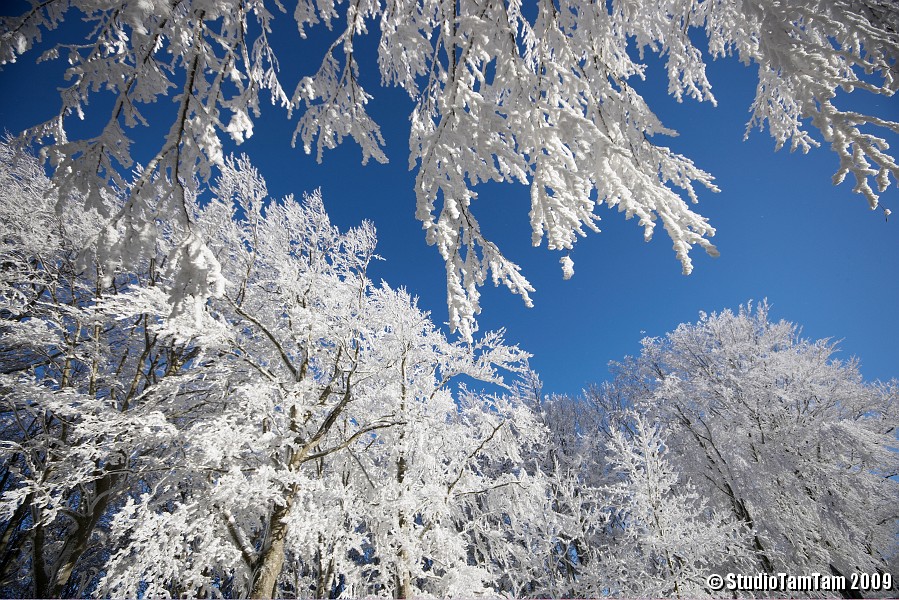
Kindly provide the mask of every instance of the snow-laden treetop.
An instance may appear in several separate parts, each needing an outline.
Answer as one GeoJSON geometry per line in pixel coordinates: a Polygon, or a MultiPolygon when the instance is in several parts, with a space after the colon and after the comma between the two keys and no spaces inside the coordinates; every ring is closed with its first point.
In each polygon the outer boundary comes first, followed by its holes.
{"type": "MultiPolygon", "coordinates": [[[[55,180],[63,196],[82,193],[87,206],[102,209],[109,189],[128,190],[128,204],[111,217],[126,231],[119,258],[140,255],[142,246],[153,243],[155,223],[172,219],[190,227],[185,188],[196,175],[207,181],[224,162],[220,135],[229,134],[238,144],[252,135],[264,95],[298,118],[294,140],[319,157],[349,136],[361,146],[364,160],[387,161],[379,128],[365,110],[371,95],[361,87],[354,42],[361,35],[379,35],[378,62],[383,83],[403,87],[412,99],[409,165],[416,170],[417,217],[446,262],[450,324],[470,340],[479,308],[479,288],[489,277],[530,301],[531,284],[481,231],[472,204],[479,181],[518,181],[530,185],[532,242],[565,251],[588,229],[598,231],[596,205],[604,204],[637,218],[647,240],[661,221],[686,274],[691,271],[690,249],[697,244],[713,255],[712,226],[688,206],[697,201],[696,186],[716,189],[710,176],[685,157],[651,141],[656,133],[670,134],[631,83],[646,70],[628,49],[652,50],[665,58],[670,95],[714,102],[702,52],[693,42],[705,36],[710,57],[736,55],[744,64],[758,64],[758,86],[748,127],[767,127],[778,144],[805,151],[819,144],[809,131],[814,128],[840,157],[835,183],[851,175],[873,209],[899,169],[878,129],[899,132],[899,122],[839,108],[834,101],[839,88],[892,96],[899,85],[899,6],[891,0],[615,0],[589,3],[576,0],[538,0],[536,7],[513,0],[349,0],[301,0],[289,7],[276,0],[31,0],[31,8],[20,16],[0,19],[0,62],[11,62],[40,43],[42,32],[60,27],[66,18],[87,20],[89,33],[81,43],[45,48],[44,58],[64,57],[69,63],[59,114],[23,133],[22,141],[51,140],[45,151],[55,168],[55,180]],[[310,27],[325,25],[335,34],[315,73],[300,77],[292,94],[284,85],[269,35],[289,8],[302,38],[310,27]],[[132,180],[125,173],[133,167],[128,129],[147,125],[146,105],[172,93],[177,101],[163,145],[132,180]],[[91,95],[113,94],[113,107],[100,134],[90,139],[69,139],[66,120],[84,116],[91,95]]],[[[185,282],[184,289],[203,296],[216,292],[215,281],[185,282]]],[[[184,253],[202,255],[196,238],[187,236],[184,253]]],[[[563,273],[569,277],[574,266],[563,259],[563,273]]]]}

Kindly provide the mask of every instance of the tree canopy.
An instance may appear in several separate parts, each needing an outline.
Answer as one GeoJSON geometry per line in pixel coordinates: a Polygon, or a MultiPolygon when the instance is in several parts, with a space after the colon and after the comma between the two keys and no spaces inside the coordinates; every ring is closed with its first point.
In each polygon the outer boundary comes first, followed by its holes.
{"type": "Polygon", "coordinates": [[[793,324],[769,322],[766,305],[702,317],[662,338],[645,340],[640,356],[620,362],[614,382],[578,398],[544,395],[525,353],[494,331],[469,342],[448,339],[405,291],[371,281],[366,273],[375,251],[375,232],[368,222],[343,232],[330,222],[321,195],[269,200],[264,180],[246,158],[226,159],[212,199],[201,204],[189,196],[193,236],[205,241],[185,248],[178,225],[160,233],[153,253],[132,257],[132,269],[106,274],[97,237],[110,226],[97,212],[84,212],[79,197],[57,206],[39,162],[0,144],[0,595],[7,597],[172,596],[245,597],[471,596],[478,594],[549,597],[712,595],[708,574],[770,572],[871,573],[880,577],[865,593],[888,595],[897,589],[885,578],[897,557],[896,384],[865,384],[854,366],[833,360],[833,344],[801,340],[793,324]],[[191,298],[175,318],[170,290],[186,277],[220,277],[228,282],[219,297],[191,298]],[[185,275],[185,270],[214,264],[219,271],[185,275]]]}
{"type": "MultiPolygon", "coordinates": [[[[798,3],[715,1],[615,1],[608,3],[458,1],[299,1],[290,20],[282,3],[257,0],[99,2],[92,0],[32,0],[29,10],[1,21],[0,62],[12,61],[41,45],[41,36],[77,16],[87,20],[86,38],[44,49],[43,58],[65,58],[69,63],[59,113],[21,134],[24,142],[50,140],[45,149],[62,197],[77,192],[85,206],[107,211],[104,194],[127,191],[127,202],[109,215],[127,232],[117,240],[102,240],[109,249],[106,271],[147,250],[155,238],[158,219],[190,226],[189,189],[195,176],[209,182],[225,161],[221,140],[226,134],[238,143],[249,137],[267,99],[297,118],[295,141],[318,156],[350,137],[362,147],[363,159],[388,160],[379,127],[365,111],[372,92],[361,87],[356,42],[374,28],[382,83],[402,87],[412,99],[409,164],[416,169],[417,218],[445,261],[450,324],[470,340],[476,328],[480,286],[489,280],[504,285],[530,303],[531,284],[497,246],[482,234],[474,207],[478,182],[520,181],[531,187],[530,216],[532,243],[565,252],[588,230],[597,230],[600,204],[637,218],[648,239],[661,222],[686,273],[692,268],[689,252],[696,244],[712,254],[714,227],[691,208],[700,188],[715,189],[711,175],[656,140],[668,131],[632,84],[646,69],[639,57],[648,50],[665,58],[670,95],[715,103],[704,61],[730,55],[758,69],[758,89],[747,128],[767,128],[778,145],[806,151],[817,144],[815,133],[840,157],[835,183],[850,175],[873,209],[899,170],[880,131],[899,132],[899,124],[880,115],[839,108],[838,93],[859,90],[891,97],[898,87],[899,9],[887,0],[809,0],[798,3]],[[299,38],[322,25],[334,33],[320,65],[309,73],[283,74],[270,38],[273,31],[298,27],[299,38]],[[164,141],[133,178],[130,129],[149,125],[150,104],[170,94],[177,100],[164,141]],[[86,116],[102,123],[98,136],[71,139],[69,120],[86,116]],[[88,101],[99,93],[112,96],[112,113],[94,117],[88,101]]],[[[218,292],[215,280],[188,278],[178,293],[204,297],[218,292]]],[[[565,278],[574,273],[570,257],[560,260],[565,278]]],[[[185,253],[197,241],[184,234],[185,253]]]]}

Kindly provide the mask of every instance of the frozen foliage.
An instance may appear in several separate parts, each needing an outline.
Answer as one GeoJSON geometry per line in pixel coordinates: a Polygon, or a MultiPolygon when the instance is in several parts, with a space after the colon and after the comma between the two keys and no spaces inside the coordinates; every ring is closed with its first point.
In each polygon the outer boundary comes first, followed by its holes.
{"type": "Polygon", "coordinates": [[[745,532],[739,521],[727,515],[709,511],[691,483],[681,479],[665,455],[666,443],[664,434],[638,414],[631,424],[632,434],[628,436],[621,430],[613,431],[609,446],[609,465],[611,473],[621,479],[608,488],[612,541],[600,558],[614,594],[629,597],[659,597],[694,598],[708,594],[706,579],[708,574],[728,561],[740,558],[745,532]]]}
{"type": "MultiPolygon", "coordinates": [[[[249,138],[266,99],[298,117],[294,141],[319,156],[349,137],[361,146],[363,160],[387,161],[379,128],[365,110],[372,97],[361,85],[356,41],[374,29],[379,38],[377,59],[382,83],[402,87],[412,99],[409,165],[416,169],[417,217],[446,262],[450,324],[471,341],[479,306],[479,289],[489,278],[530,302],[531,284],[482,232],[472,204],[480,181],[519,181],[531,187],[530,218],[533,244],[566,252],[588,229],[598,231],[599,204],[637,218],[647,240],[661,222],[686,273],[692,269],[689,250],[697,245],[714,255],[712,226],[690,208],[700,186],[715,190],[711,176],[657,141],[657,134],[670,134],[631,83],[644,76],[645,65],[635,58],[648,50],[664,57],[670,95],[715,103],[699,39],[711,58],[733,55],[758,69],[758,87],[747,129],[766,126],[778,144],[805,151],[817,144],[809,124],[840,157],[835,183],[850,175],[873,209],[899,169],[879,131],[899,131],[897,122],[837,107],[837,92],[859,89],[889,97],[899,88],[899,7],[889,0],[804,0],[800,2],[719,0],[624,0],[587,4],[573,0],[543,1],[527,6],[518,1],[360,0],[300,0],[292,9],[294,24],[276,14],[287,10],[280,2],[259,0],[33,0],[25,14],[0,20],[0,62],[16,61],[66,20],[86,19],[87,39],[44,49],[43,58],[65,58],[69,63],[59,114],[21,134],[24,141],[51,139],[45,151],[55,168],[55,181],[64,199],[78,191],[86,207],[108,214],[130,231],[106,259],[126,263],[153,250],[155,235],[147,226],[162,217],[188,232],[193,222],[187,185],[196,174],[207,182],[224,164],[221,137],[225,133],[238,143],[249,138]],[[319,24],[333,31],[333,39],[315,73],[301,75],[292,94],[284,85],[270,37],[273,29],[299,27],[300,37],[319,24]],[[149,105],[170,93],[175,99],[165,140],[132,183],[123,174],[133,166],[129,128],[150,126],[149,105]],[[99,93],[111,95],[113,107],[94,138],[70,139],[68,120],[86,115],[90,98],[99,93]],[[128,202],[111,210],[103,196],[110,189],[129,190],[128,202]]],[[[204,297],[218,294],[215,265],[186,271],[185,285],[176,290],[175,307],[189,295],[204,297]]],[[[178,252],[204,262],[209,256],[187,236],[178,252]]],[[[571,264],[563,261],[563,275],[570,278],[571,264]]]]}
{"type": "MultiPolygon", "coordinates": [[[[542,397],[539,379],[527,369],[527,354],[490,332],[471,342],[448,339],[405,291],[371,283],[366,272],[375,255],[375,230],[369,222],[344,232],[331,225],[320,194],[271,201],[263,180],[245,158],[225,159],[209,201],[200,207],[189,190],[190,231],[157,221],[154,249],[109,269],[102,240],[130,236],[127,222],[114,227],[97,211],[84,212],[77,196],[57,203],[38,161],[0,144],[0,595],[6,597],[429,597],[513,596],[517,597],[704,596],[709,572],[875,572],[896,552],[895,387],[864,385],[853,366],[830,361],[832,345],[799,340],[793,325],[768,323],[766,307],[705,317],[658,340],[645,340],[642,356],[621,363],[616,382],[580,398],[542,397]],[[216,293],[173,293],[184,282],[176,261],[188,261],[216,293]],[[488,382],[501,394],[477,393],[462,383],[488,382]]],[[[118,198],[103,195],[106,212],[117,210],[118,198]]]]}
{"type": "Polygon", "coordinates": [[[769,321],[766,303],[732,312],[702,316],[698,323],[682,325],[662,339],[645,339],[640,357],[620,363],[615,393],[621,394],[669,429],[670,459],[717,510],[728,511],[752,530],[752,548],[758,568],[767,571],[845,573],[889,571],[888,562],[896,553],[897,519],[899,456],[896,451],[897,386],[864,384],[854,364],[833,360],[834,345],[826,341],[811,342],[800,338],[795,324],[769,321]]]}
{"type": "MultiPolygon", "coordinates": [[[[835,361],[833,343],[802,340],[795,324],[769,321],[766,303],[738,311],[702,316],[698,323],[682,325],[665,337],[644,339],[642,355],[613,365],[617,375],[612,383],[590,389],[580,398],[557,396],[540,399],[538,383],[529,396],[551,436],[540,465],[551,481],[556,546],[539,595],[571,597],[628,596],[653,597],[696,597],[711,594],[703,578],[710,573],[812,573],[895,572],[899,528],[896,437],[897,382],[864,384],[854,364],[835,361]]],[[[896,587],[878,594],[895,597],[896,587]]]]}
{"type": "Polygon", "coordinates": [[[568,255],[559,260],[561,265],[562,265],[563,277],[566,280],[570,279],[574,274],[574,265],[573,261],[568,255]]]}
{"type": "Polygon", "coordinates": [[[468,595],[491,588],[500,576],[470,559],[480,538],[491,539],[490,552],[505,556],[513,538],[506,532],[503,511],[527,522],[541,519],[544,494],[539,474],[524,469],[520,448],[537,444],[542,431],[531,413],[514,400],[452,391],[457,376],[503,385],[501,373],[523,370],[528,356],[492,332],[471,344],[446,340],[406,292],[372,284],[364,274],[374,252],[375,231],[369,223],[342,233],[330,224],[319,195],[268,202],[263,181],[245,160],[226,160],[214,199],[202,209],[191,204],[193,236],[203,262],[218,265],[227,283],[220,297],[193,298],[195,315],[171,317],[171,287],[179,285],[178,271],[169,278],[162,264],[178,252],[178,231],[163,231],[156,254],[137,270],[103,274],[94,259],[78,251],[103,232],[102,219],[95,213],[77,218],[78,202],[63,203],[60,218],[45,193],[49,184],[35,161],[3,147],[3,214],[0,406],[2,468],[2,595],[79,596],[87,593],[138,596],[225,595],[262,597],[287,594],[321,597],[331,594],[468,595]]]}
{"type": "Polygon", "coordinates": [[[669,451],[664,428],[650,424],[646,418],[610,401],[611,397],[591,393],[579,399],[556,395],[539,401],[537,408],[552,437],[543,455],[542,467],[551,482],[554,524],[548,536],[554,542],[540,587],[532,595],[540,597],[703,597],[711,594],[704,581],[710,572],[742,571],[750,568],[747,527],[727,512],[714,510],[683,472],[669,451]]]}

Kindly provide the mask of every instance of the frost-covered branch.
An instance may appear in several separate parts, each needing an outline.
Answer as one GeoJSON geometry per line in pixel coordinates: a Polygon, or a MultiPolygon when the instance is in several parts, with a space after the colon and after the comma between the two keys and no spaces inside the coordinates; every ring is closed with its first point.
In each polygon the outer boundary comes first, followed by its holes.
{"type": "MultiPolygon", "coordinates": [[[[714,228],[689,205],[698,201],[697,186],[716,191],[710,175],[664,145],[659,136],[671,135],[632,84],[645,76],[646,65],[633,57],[651,51],[663,57],[671,96],[715,103],[699,40],[705,38],[712,58],[734,55],[744,63],[758,65],[758,87],[747,129],[767,128],[778,145],[806,151],[817,144],[815,129],[840,158],[835,184],[850,176],[873,209],[899,175],[899,168],[882,132],[897,133],[899,124],[885,116],[841,109],[842,95],[856,90],[892,97],[899,86],[899,9],[883,0],[806,0],[802,2],[682,0],[596,3],[536,1],[536,7],[494,0],[397,0],[383,4],[372,0],[298,2],[292,16],[302,39],[311,26],[341,24],[316,73],[300,75],[292,96],[283,91],[279,59],[270,41],[282,4],[246,0],[121,2],[32,0],[32,7],[20,16],[2,18],[0,62],[16,61],[77,9],[92,27],[85,43],[46,49],[45,58],[67,55],[72,85],[63,90],[60,113],[22,134],[22,142],[51,139],[44,151],[56,167],[54,178],[62,197],[79,193],[88,207],[105,209],[110,191],[132,190],[126,202],[112,217],[138,233],[108,244],[106,269],[150,252],[156,236],[149,225],[160,219],[187,231],[191,219],[183,193],[194,175],[208,182],[223,167],[222,134],[239,143],[251,136],[263,92],[298,119],[294,140],[318,157],[350,136],[361,146],[363,160],[387,161],[379,128],[365,109],[372,96],[363,89],[357,51],[359,37],[378,34],[378,66],[382,83],[403,87],[412,99],[409,165],[416,169],[417,218],[445,261],[450,324],[470,341],[476,329],[480,289],[488,280],[505,286],[528,302],[533,289],[516,264],[483,233],[476,212],[479,182],[521,182],[531,187],[530,218],[532,243],[567,252],[588,230],[597,231],[602,204],[637,219],[647,240],[660,220],[685,274],[693,269],[689,251],[697,245],[712,255],[714,228]],[[140,110],[173,90],[181,90],[166,140],[132,184],[125,173],[133,163],[127,129],[154,126],[140,110]],[[107,89],[115,96],[114,108],[97,138],[70,140],[68,120],[87,116],[89,99],[107,89]]],[[[201,299],[216,295],[215,285],[200,280],[188,286],[201,299]]],[[[574,273],[570,257],[562,262],[564,276],[574,273]]]]}

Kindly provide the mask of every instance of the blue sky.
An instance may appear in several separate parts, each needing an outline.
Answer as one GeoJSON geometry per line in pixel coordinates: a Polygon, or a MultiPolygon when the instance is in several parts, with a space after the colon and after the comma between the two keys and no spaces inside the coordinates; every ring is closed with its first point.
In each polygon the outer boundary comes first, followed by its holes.
{"type": "MultiPolygon", "coordinates": [[[[660,142],[686,155],[715,176],[722,193],[701,192],[698,210],[719,230],[714,240],[722,255],[715,260],[696,250],[693,275],[684,276],[663,230],[648,244],[635,222],[601,207],[603,233],[580,240],[572,253],[576,276],[563,282],[557,253],[530,246],[529,189],[517,183],[481,186],[474,207],[486,233],[517,263],[537,290],[531,310],[504,288],[484,288],[479,322],[482,331],[506,327],[508,340],[533,353],[532,365],[541,375],[547,392],[576,393],[589,384],[608,378],[607,363],[638,352],[641,337],[662,335],[682,322],[695,321],[700,311],[717,311],[767,297],[774,316],[802,325],[804,337],[840,339],[840,358],[858,357],[866,379],[888,379],[899,375],[899,190],[894,185],[881,199],[895,213],[889,222],[851,190],[851,182],[835,187],[830,182],[839,161],[826,146],[806,154],[774,151],[774,142],[766,132],[754,131],[745,143],[742,139],[755,89],[755,71],[731,59],[710,63],[709,73],[719,105],[676,102],[667,96],[663,69],[651,58],[647,83],[637,85],[665,124],[681,134],[660,142]]],[[[294,126],[280,109],[266,105],[250,140],[232,151],[247,152],[267,180],[273,197],[320,188],[333,221],[343,228],[371,219],[378,228],[380,261],[372,272],[373,277],[410,290],[438,324],[447,320],[444,266],[435,248],[426,245],[420,224],[415,220],[414,172],[408,170],[408,118],[413,102],[400,90],[379,88],[374,55],[362,59],[363,84],[376,97],[368,107],[384,133],[390,164],[361,166],[361,150],[351,142],[325,154],[322,165],[289,144],[294,126]]],[[[0,70],[0,128],[15,132],[50,117],[59,105],[56,89],[62,85],[61,64],[36,65],[34,52],[0,70]]],[[[317,67],[317,62],[303,63],[296,56],[322,56],[286,45],[297,37],[291,34],[282,53],[282,78],[289,89],[317,67]]],[[[899,100],[856,94],[842,99],[842,106],[872,111],[885,118],[899,121],[899,100]]],[[[164,114],[158,129],[140,134],[137,154],[157,150],[169,125],[164,114]]],[[[104,116],[109,114],[100,98],[88,108],[104,116]]],[[[176,106],[164,100],[158,110],[173,115],[176,106]]],[[[279,15],[279,25],[293,32],[289,17],[279,15]]],[[[899,150],[895,135],[889,141],[899,150]]]]}

